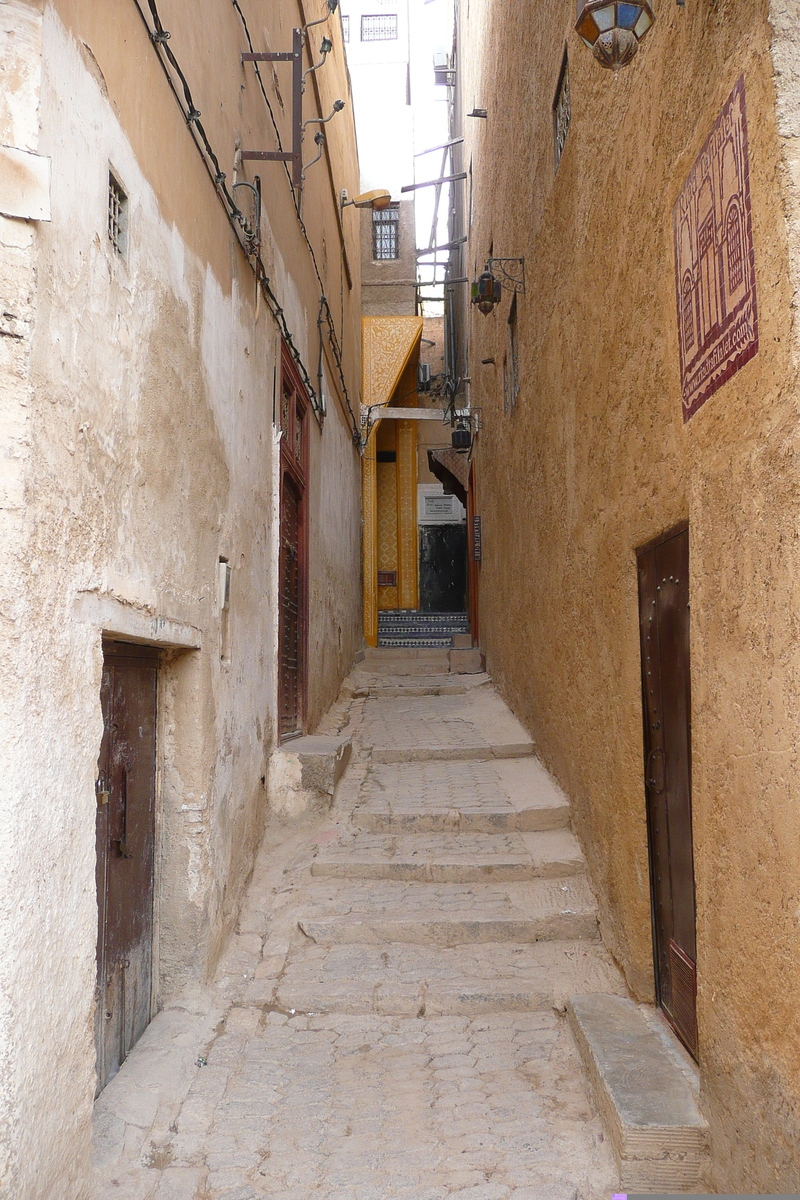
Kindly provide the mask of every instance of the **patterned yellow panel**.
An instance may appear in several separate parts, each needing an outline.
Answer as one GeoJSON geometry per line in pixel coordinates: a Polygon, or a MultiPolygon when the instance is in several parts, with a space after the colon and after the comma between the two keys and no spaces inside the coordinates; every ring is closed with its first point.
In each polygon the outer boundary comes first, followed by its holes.
{"type": "Polygon", "coordinates": [[[377,425],[369,436],[362,461],[363,560],[363,615],[365,640],[368,646],[377,646],[377,500],[376,449],[377,425]]]}
{"type": "Polygon", "coordinates": [[[419,605],[418,564],[417,497],[417,426],[415,421],[397,421],[397,520],[399,608],[417,610],[419,605]]]}
{"type": "Polygon", "coordinates": [[[362,318],[362,368],[363,372],[362,403],[364,407],[388,404],[406,367],[421,338],[423,317],[401,316],[362,318]]]}
{"type": "MultiPolygon", "coordinates": [[[[395,463],[377,462],[377,571],[398,571],[398,540],[397,471],[395,463]]],[[[378,587],[378,609],[398,608],[398,587],[378,587]]]]}

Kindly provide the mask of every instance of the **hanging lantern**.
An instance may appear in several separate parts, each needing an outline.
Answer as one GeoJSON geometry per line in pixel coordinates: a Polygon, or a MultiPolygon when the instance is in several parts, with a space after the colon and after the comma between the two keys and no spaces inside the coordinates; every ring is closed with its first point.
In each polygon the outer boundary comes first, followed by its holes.
{"type": "Polygon", "coordinates": [[[472,285],[472,303],[477,305],[480,312],[486,315],[492,312],[496,304],[500,302],[502,291],[500,282],[495,279],[491,272],[486,268],[472,285]]]}
{"type": "Polygon", "coordinates": [[[460,453],[468,453],[472,444],[472,431],[469,422],[460,418],[458,422],[452,430],[451,435],[451,444],[453,449],[460,453]]]}
{"type": "Polygon", "coordinates": [[[592,51],[601,66],[615,71],[629,63],[637,53],[639,44],[654,22],[654,14],[649,0],[577,0],[577,20],[575,28],[584,42],[592,51]]]}

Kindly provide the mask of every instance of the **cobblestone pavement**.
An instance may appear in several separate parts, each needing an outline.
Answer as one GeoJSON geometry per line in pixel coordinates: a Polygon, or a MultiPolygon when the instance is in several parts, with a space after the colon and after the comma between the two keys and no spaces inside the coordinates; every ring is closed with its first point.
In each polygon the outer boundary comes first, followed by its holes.
{"type": "Polygon", "coordinates": [[[355,672],[326,722],[331,731],[346,723],[355,749],[329,815],[267,830],[243,913],[211,988],[181,997],[159,1014],[95,1106],[95,1200],[390,1200],[606,1200],[618,1184],[615,1169],[562,1008],[568,994],[597,990],[625,994],[622,980],[598,937],[595,908],[579,848],[569,829],[569,806],[535,758],[529,738],[498,698],[486,677],[416,676],[389,656],[355,672]]]}

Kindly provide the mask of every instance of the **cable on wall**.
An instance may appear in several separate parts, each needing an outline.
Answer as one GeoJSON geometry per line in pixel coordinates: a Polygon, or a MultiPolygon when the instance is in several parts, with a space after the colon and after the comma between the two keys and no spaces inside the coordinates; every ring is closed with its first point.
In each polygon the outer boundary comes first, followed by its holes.
{"type": "MultiPolygon", "coordinates": [[[[361,442],[358,423],[349,398],[343,372],[341,347],[336,334],[335,324],[318,265],[315,252],[302,217],[299,199],[293,186],[288,164],[284,161],[283,168],[289,187],[293,205],[301,232],[310,254],[315,273],[320,287],[321,303],[325,309],[329,340],[340,380],[345,401],[353,426],[353,436],[360,446],[361,442]]],[[[269,114],[279,150],[283,150],[280,133],[273,108],[268,95],[258,63],[253,63],[261,92],[269,114]]],[[[239,0],[232,0],[233,7],[238,13],[248,45],[249,51],[254,53],[255,47],[239,0]]]]}
{"type": "MultiPolygon", "coordinates": [[[[249,253],[246,243],[249,230],[246,220],[227,185],[225,175],[200,119],[200,111],[196,108],[188,81],[174,53],[168,43],[171,34],[163,28],[155,0],[147,0],[153,23],[152,29],[138,0],[133,1],[155,49],[160,64],[171,89],[236,238],[253,270],[257,281],[295,362],[318,418],[322,418],[321,403],[288,325],[284,309],[272,288],[261,255],[249,253]],[[179,81],[184,95],[181,99],[172,71],[179,81]]],[[[360,446],[360,435],[345,384],[338,341],[333,348],[343,392],[353,428],[353,442],[360,446]]],[[[314,255],[305,227],[301,221],[304,237],[311,252],[317,278],[323,286],[314,255]]],[[[322,300],[325,304],[329,327],[332,320],[328,303],[323,290],[322,300]]]]}

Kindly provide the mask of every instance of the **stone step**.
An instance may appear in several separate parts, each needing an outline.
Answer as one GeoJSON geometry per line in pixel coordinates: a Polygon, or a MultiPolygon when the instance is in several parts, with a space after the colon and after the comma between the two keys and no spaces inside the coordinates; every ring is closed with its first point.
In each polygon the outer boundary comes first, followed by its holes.
{"type": "Polygon", "coordinates": [[[394,676],[428,676],[449,674],[448,649],[373,647],[367,647],[362,668],[369,672],[386,674],[394,676]]]}
{"type": "Polygon", "coordinates": [[[353,815],[354,823],[364,831],[394,833],[508,833],[563,829],[569,825],[569,802],[534,756],[518,759],[466,762],[432,762],[374,765],[362,785],[358,804],[353,815]]]}
{"type": "Polygon", "coordinates": [[[320,852],[312,864],[312,874],[318,877],[464,883],[490,879],[500,881],[530,880],[536,878],[554,878],[576,874],[584,870],[584,862],[577,840],[567,829],[548,832],[524,834],[456,834],[390,835],[360,834],[344,839],[320,852]]]}
{"type": "Polygon", "coordinates": [[[449,634],[437,635],[422,634],[416,635],[404,633],[381,633],[377,636],[379,647],[390,648],[436,648],[449,649],[452,645],[452,639],[449,634]]]}
{"type": "Polygon", "coordinates": [[[557,880],[542,879],[502,884],[435,884],[382,881],[379,886],[369,882],[328,880],[323,890],[318,890],[297,923],[306,936],[321,945],[348,943],[377,945],[387,942],[405,942],[441,946],[502,942],[530,943],[545,940],[598,939],[596,904],[585,876],[579,875],[557,880]]]}
{"type": "Polygon", "coordinates": [[[663,1035],[646,1020],[634,1002],[616,995],[573,995],[566,1009],[602,1118],[606,1125],[619,1167],[622,1189],[632,1192],[701,1192],[703,1187],[708,1154],[708,1127],[700,1112],[676,1044],[671,1051],[666,1030],[663,1035]]]}
{"type": "Polygon", "coordinates": [[[315,1013],[330,1011],[352,1014],[374,1013],[399,1016],[476,1015],[507,1011],[538,1011],[562,1008],[577,985],[585,991],[626,994],[623,978],[602,943],[590,941],[547,941],[531,944],[490,943],[438,949],[393,942],[384,946],[358,945],[319,946],[307,943],[291,954],[275,993],[273,980],[266,980],[261,993],[255,980],[251,994],[254,1002],[277,1002],[282,1008],[315,1013]]]}
{"type": "Polygon", "coordinates": [[[370,752],[372,761],[378,763],[403,763],[447,760],[452,762],[525,757],[534,753],[534,743],[530,741],[469,745],[438,745],[372,746],[370,752]]]}

